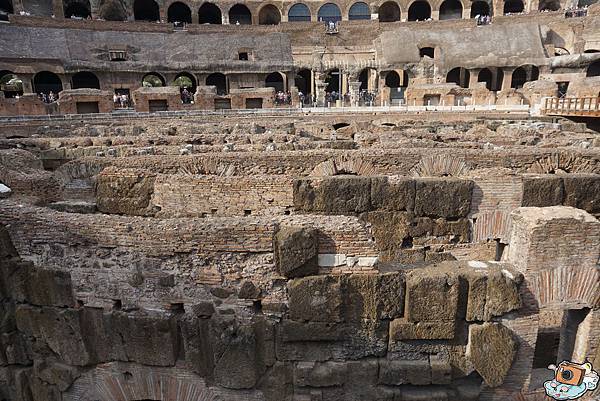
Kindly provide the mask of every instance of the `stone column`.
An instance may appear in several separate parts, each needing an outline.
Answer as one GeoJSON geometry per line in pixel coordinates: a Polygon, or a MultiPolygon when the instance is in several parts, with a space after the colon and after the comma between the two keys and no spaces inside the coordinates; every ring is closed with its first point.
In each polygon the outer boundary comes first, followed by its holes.
{"type": "Polygon", "coordinates": [[[432,10],[431,14],[431,18],[436,21],[439,20],[439,10],[432,10]]]}
{"type": "Polygon", "coordinates": [[[325,91],[327,84],[325,81],[325,73],[313,73],[314,79],[315,91],[314,93],[316,97],[316,101],[318,106],[325,106],[325,91]]]}
{"type": "Polygon", "coordinates": [[[511,89],[512,77],[512,76],[514,69],[504,69],[503,72],[503,79],[501,89],[501,91],[507,91],[511,89]]]}
{"type": "Polygon", "coordinates": [[[198,10],[192,10],[192,24],[199,24],[199,17],[198,10]]]}
{"type": "Polygon", "coordinates": [[[471,8],[469,7],[465,7],[463,10],[462,18],[465,19],[470,19],[471,17],[471,8]]]}
{"type": "Polygon", "coordinates": [[[34,74],[19,74],[18,76],[22,81],[23,89],[23,93],[26,94],[34,93],[33,90],[33,85],[32,83],[34,74]]]}
{"type": "Polygon", "coordinates": [[[481,69],[474,69],[469,71],[470,73],[469,82],[468,87],[472,89],[473,88],[475,87],[478,82],[479,81],[477,81],[480,70],[481,69]]]}
{"type": "Polygon", "coordinates": [[[358,106],[359,99],[359,95],[361,83],[360,81],[350,81],[349,84],[350,98],[351,106],[355,107],[358,106]]]}
{"type": "Polygon", "coordinates": [[[52,1],[53,7],[53,13],[56,18],[64,18],[63,0],[54,0],[52,1]]]}
{"type": "Polygon", "coordinates": [[[224,25],[229,24],[229,19],[228,12],[222,12],[222,24],[224,25]]]}

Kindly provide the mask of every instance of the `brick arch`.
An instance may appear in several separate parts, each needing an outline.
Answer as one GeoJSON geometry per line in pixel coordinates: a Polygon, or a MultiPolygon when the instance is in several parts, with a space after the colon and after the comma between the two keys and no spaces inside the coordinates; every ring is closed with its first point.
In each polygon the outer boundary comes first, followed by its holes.
{"type": "Polygon", "coordinates": [[[529,278],[530,286],[533,294],[538,302],[539,307],[555,306],[579,308],[583,307],[597,308],[600,304],[600,272],[596,269],[574,269],[570,267],[561,267],[559,268],[542,271],[529,278]]]}
{"type": "MultiPolygon", "coordinates": [[[[442,4],[446,0],[432,0],[434,1],[429,1],[432,11],[439,11],[442,4]]],[[[468,4],[465,4],[465,1],[461,0],[457,0],[461,3],[462,7],[463,13],[466,8],[470,8],[472,2],[468,2],[468,4]]]]}
{"type": "Polygon", "coordinates": [[[284,9],[281,4],[278,4],[272,1],[268,1],[266,2],[262,2],[250,9],[254,18],[256,18],[256,23],[258,24],[259,22],[260,14],[263,9],[268,6],[274,6],[279,11],[280,15],[280,23],[282,22],[284,18],[287,14],[288,13],[284,14],[284,9]]]}
{"type": "Polygon", "coordinates": [[[349,19],[349,13],[350,9],[354,4],[359,3],[365,3],[368,5],[370,14],[371,13],[372,15],[377,6],[367,0],[353,0],[351,1],[346,3],[345,7],[340,9],[342,13],[342,17],[345,18],[349,19]]]}
{"type": "Polygon", "coordinates": [[[166,16],[166,13],[169,7],[174,3],[182,3],[189,7],[192,15],[193,17],[195,10],[197,14],[197,12],[196,5],[190,1],[188,0],[168,0],[164,2],[164,4],[160,7],[164,8],[165,14],[166,16]]]}
{"type": "Polygon", "coordinates": [[[529,173],[545,174],[576,173],[596,173],[600,171],[591,161],[576,154],[555,153],[537,161],[528,169],[529,173]]]}
{"type": "Polygon", "coordinates": [[[466,162],[460,158],[443,154],[435,154],[437,155],[425,156],[410,170],[411,176],[422,177],[431,177],[450,176],[455,177],[463,175],[471,169],[466,162]]]}
{"type": "Polygon", "coordinates": [[[78,379],[67,393],[63,397],[64,401],[88,400],[111,401],[131,401],[143,399],[171,401],[217,401],[217,396],[208,387],[200,377],[185,370],[172,367],[168,368],[151,367],[113,362],[99,366],[87,372],[78,379]],[[176,393],[177,398],[171,398],[176,393]]]}
{"type": "Polygon", "coordinates": [[[395,0],[379,0],[376,4],[376,10],[379,14],[379,10],[382,5],[386,3],[394,3],[399,7],[400,11],[400,17],[402,18],[406,12],[407,9],[404,8],[405,4],[403,4],[403,2],[395,0]]]}
{"type": "Polygon", "coordinates": [[[315,166],[309,176],[331,176],[343,174],[354,174],[362,176],[369,176],[376,175],[376,170],[372,163],[359,158],[351,158],[341,156],[327,160],[315,166]]]}

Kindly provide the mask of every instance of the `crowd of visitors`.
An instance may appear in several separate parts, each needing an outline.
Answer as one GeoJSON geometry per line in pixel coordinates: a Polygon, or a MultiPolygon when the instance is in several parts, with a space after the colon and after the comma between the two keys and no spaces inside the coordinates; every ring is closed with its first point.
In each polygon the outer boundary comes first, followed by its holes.
{"type": "Polygon", "coordinates": [[[483,25],[487,25],[491,24],[492,19],[491,18],[489,15],[479,15],[479,14],[475,16],[476,22],[477,25],[479,26],[483,25]]]}
{"type": "Polygon", "coordinates": [[[275,99],[274,99],[276,107],[277,106],[286,105],[291,105],[292,103],[292,99],[291,94],[288,90],[288,92],[278,91],[275,95],[275,99]]]}
{"type": "Polygon", "coordinates": [[[43,93],[38,93],[38,97],[42,102],[47,103],[52,103],[58,100],[58,96],[52,91],[51,90],[48,94],[41,92],[43,93]]]}
{"type": "Polygon", "coordinates": [[[181,92],[181,100],[183,104],[192,104],[193,102],[193,97],[192,92],[191,94],[185,86],[181,92]]]}
{"type": "Polygon", "coordinates": [[[588,8],[587,5],[583,7],[574,7],[566,9],[565,13],[565,17],[568,18],[579,17],[583,17],[587,16],[587,14],[588,8]]]}
{"type": "Polygon", "coordinates": [[[116,94],[116,92],[113,96],[114,107],[117,108],[127,108],[131,107],[131,103],[128,95],[126,94],[116,94]]]}
{"type": "Polygon", "coordinates": [[[326,32],[328,34],[333,34],[338,33],[338,23],[333,21],[327,21],[329,22],[325,22],[326,32]]]}

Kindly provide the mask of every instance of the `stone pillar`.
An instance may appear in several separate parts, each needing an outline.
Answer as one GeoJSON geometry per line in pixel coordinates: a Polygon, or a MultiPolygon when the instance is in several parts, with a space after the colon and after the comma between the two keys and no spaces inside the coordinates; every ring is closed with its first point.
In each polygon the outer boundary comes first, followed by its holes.
{"type": "Polygon", "coordinates": [[[473,88],[475,87],[478,82],[479,81],[477,81],[480,70],[481,69],[475,69],[468,71],[470,72],[469,83],[468,87],[472,89],[473,88]]]}
{"type": "Polygon", "coordinates": [[[160,22],[167,22],[168,18],[167,10],[166,10],[164,6],[163,6],[159,8],[159,12],[160,22]]]}
{"type": "Polygon", "coordinates": [[[33,78],[34,74],[19,74],[18,76],[22,81],[23,89],[23,93],[26,94],[34,93],[33,90],[33,78]]]}
{"type": "Polygon", "coordinates": [[[199,24],[199,17],[198,10],[192,10],[192,24],[199,24]]]}
{"type": "Polygon", "coordinates": [[[229,24],[229,19],[228,12],[222,12],[222,24],[224,25],[229,24]]]}
{"type": "Polygon", "coordinates": [[[64,18],[63,0],[52,0],[53,8],[53,13],[56,18],[64,18]]]}
{"type": "Polygon", "coordinates": [[[360,81],[350,81],[349,84],[350,98],[351,106],[355,106],[354,107],[358,106],[359,99],[359,95],[361,83],[360,81]]]}
{"type": "Polygon", "coordinates": [[[469,7],[465,7],[464,9],[463,7],[463,11],[462,18],[465,19],[470,19],[471,17],[471,8],[469,7]]]}
{"type": "Polygon", "coordinates": [[[310,91],[311,95],[316,95],[315,88],[315,75],[314,70],[311,70],[311,74],[310,91]]]}
{"type": "Polygon", "coordinates": [[[24,8],[22,1],[23,0],[14,0],[13,3],[13,9],[15,14],[19,14],[21,11],[25,11],[24,8]]]}
{"type": "Polygon", "coordinates": [[[71,82],[70,75],[66,74],[59,74],[60,79],[62,84],[63,90],[70,90],[72,87],[71,82]]]}
{"type": "Polygon", "coordinates": [[[325,81],[325,73],[313,73],[315,90],[314,94],[316,98],[316,102],[318,106],[326,106],[324,102],[325,98],[325,91],[327,84],[325,81]]]}
{"type": "Polygon", "coordinates": [[[503,71],[504,75],[503,76],[503,80],[501,88],[502,91],[507,91],[511,89],[512,77],[512,76],[514,69],[504,69],[503,71]]]}
{"type": "Polygon", "coordinates": [[[436,21],[439,20],[439,10],[432,10],[431,14],[431,18],[436,21]]]}
{"type": "Polygon", "coordinates": [[[347,73],[343,73],[342,78],[342,86],[341,91],[342,95],[345,95],[347,92],[348,94],[348,75],[347,73]]]}

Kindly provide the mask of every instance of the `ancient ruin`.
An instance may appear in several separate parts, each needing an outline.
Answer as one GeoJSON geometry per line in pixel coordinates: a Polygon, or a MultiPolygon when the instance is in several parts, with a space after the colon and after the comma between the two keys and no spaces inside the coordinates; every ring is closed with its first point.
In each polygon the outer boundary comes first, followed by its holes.
{"type": "MultiPolygon", "coordinates": [[[[477,0],[348,2],[209,2],[146,0],[0,0],[0,374],[0,401],[548,401],[543,384],[555,376],[548,367],[564,361],[600,366],[600,6],[584,1],[477,0]]],[[[581,400],[598,400],[599,391],[589,391],[581,400]]]]}

